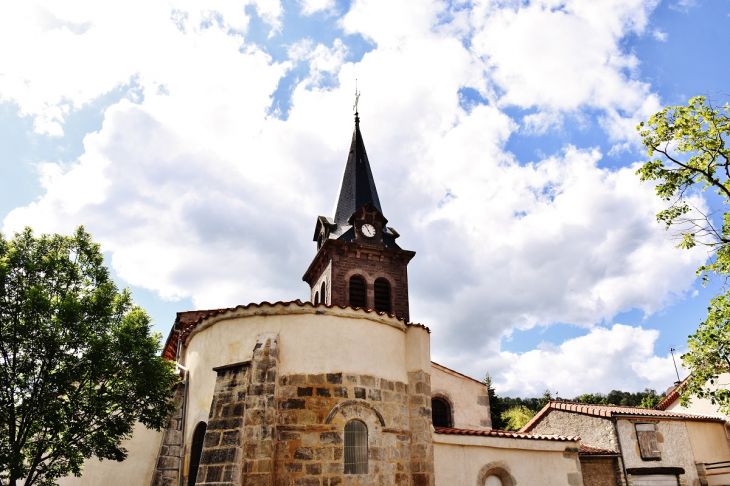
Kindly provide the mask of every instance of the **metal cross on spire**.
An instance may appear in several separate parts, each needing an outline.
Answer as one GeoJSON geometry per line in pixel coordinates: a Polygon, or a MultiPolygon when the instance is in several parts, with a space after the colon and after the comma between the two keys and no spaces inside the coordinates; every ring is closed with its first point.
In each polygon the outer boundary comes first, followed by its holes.
{"type": "Polygon", "coordinates": [[[356,117],[358,114],[358,105],[359,101],[360,93],[357,88],[357,78],[356,81],[355,100],[355,104],[353,105],[353,109],[355,113],[356,117]]]}

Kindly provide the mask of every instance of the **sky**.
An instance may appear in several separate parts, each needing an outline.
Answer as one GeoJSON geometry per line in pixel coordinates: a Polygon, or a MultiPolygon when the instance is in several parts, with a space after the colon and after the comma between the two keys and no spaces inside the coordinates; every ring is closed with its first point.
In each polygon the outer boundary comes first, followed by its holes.
{"type": "Polygon", "coordinates": [[[679,250],[675,239],[656,222],[655,214],[664,207],[650,183],[640,184],[635,170],[647,159],[635,126],[666,106],[681,104],[699,94],[723,101],[728,88],[727,31],[730,21],[730,0],[486,0],[482,1],[386,0],[176,0],[127,2],[3,2],[0,9],[0,229],[7,237],[29,225],[38,233],[69,233],[82,224],[99,242],[114,276],[154,318],[154,329],[167,336],[177,311],[225,307],[254,302],[308,299],[308,288],[301,278],[317,249],[312,236],[318,214],[332,217],[354,124],[352,109],[357,82],[361,128],[385,216],[401,235],[400,246],[418,253],[409,266],[411,319],[431,328],[432,359],[481,380],[489,372],[500,396],[540,396],[545,388],[563,396],[619,390],[665,389],[677,379],[669,348],[681,355],[719,286],[715,281],[703,288],[694,272],[709,256],[704,250],[679,250]]]}

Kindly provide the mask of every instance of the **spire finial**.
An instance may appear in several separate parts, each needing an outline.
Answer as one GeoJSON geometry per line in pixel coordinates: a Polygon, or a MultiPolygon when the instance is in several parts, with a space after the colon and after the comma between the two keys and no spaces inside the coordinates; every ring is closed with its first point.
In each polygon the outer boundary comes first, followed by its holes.
{"type": "Polygon", "coordinates": [[[357,79],[356,79],[355,100],[355,104],[353,105],[353,109],[355,113],[355,119],[356,123],[359,123],[359,119],[358,106],[359,101],[360,93],[357,88],[357,79]]]}

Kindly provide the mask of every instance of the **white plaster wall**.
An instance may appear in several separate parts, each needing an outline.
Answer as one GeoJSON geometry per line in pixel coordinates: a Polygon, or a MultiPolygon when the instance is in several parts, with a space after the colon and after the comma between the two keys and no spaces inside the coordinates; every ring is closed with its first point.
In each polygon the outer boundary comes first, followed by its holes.
{"type": "MultiPolygon", "coordinates": [[[[702,415],[715,416],[722,417],[727,419],[727,416],[718,411],[718,405],[714,405],[707,399],[699,399],[696,397],[692,397],[689,407],[681,407],[679,399],[675,400],[666,410],[682,413],[688,413],[702,415]]],[[[730,388],[730,374],[724,373],[719,375],[718,379],[714,385],[708,383],[707,386],[712,389],[716,389],[721,388],[725,389],[730,388]]]]}
{"type": "Polygon", "coordinates": [[[699,481],[687,426],[684,421],[667,421],[640,420],[618,419],[619,438],[626,468],[677,467],[684,468],[688,485],[698,485],[699,481]],[[634,424],[638,423],[656,423],[658,445],[661,452],[661,459],[649,461],[642,460],[634,424]]]}
{"type": "Polygon", "coordinates": [[[429,335],[424,329],[413,327],[406,328],[402,322],[389,317],[352,309],[328,309],[277,305],[279,306],[243,309],[207,320],[189,338],[183,354],[183,362],[189,371],[190,386],[188,396],[185,442],[189,444],[196,422],[192,417],[207,417],[214,390],[216,375],[212,368],[251,359],[257,336],[265,331],[279,333],[280,374],[314,374],[338,372],[347,372],[372,375],[394,381],[408,382],[408,371],[414,371],[425,362],[427,367],[422,369],[428,373],[430,366],[429,335]]]}
{"type": "Polygon", "coordinates": [[[123,442],[123,447],[128,450],[128,457],[124,462],[108,461],[103,461],[93,458],[85,462],[82,477],[68,477],[57,480],[59,486],[98,486],[102,485],[125,486],[145,486],[150,483],[163,432],[147,429],[144,425],[137,423],[134,428],[132,438],[123,442]]]}
{"type": "MultiPolygon", "coordinates": [[[[689,422],[685,422],[691,443],[695,461],[699,462],[708,463],[726,461],[730,461],[730,440],[727,439],[724,424],[715,422],[689,422]]],[[[712,473],[723,472],[724,474],[716,474],[707,477],[708,481],[710,485],[725,485],[730,484],[730,469],[720,469],[707,471],[712,473]]]]}
{"type": "Polygon", "coordinates": [[[459,428],[486,430],[491,429],[490,411],[487,386],[482,383],[459,374],[436,363],[432,363],[431,386],[432,396],[445,396],[452,404],[454,427],[459,428]]]}
{"type": "Polygon", "coordinates": [[[484,486],[477,482],[481,470],[489,464],[502,465],[514,478],[517,486],[583,486],[577,451],[579,447],[579,441],[556,441],[470,436],[462,436],[434,434],[435,486],[484,486]]]}

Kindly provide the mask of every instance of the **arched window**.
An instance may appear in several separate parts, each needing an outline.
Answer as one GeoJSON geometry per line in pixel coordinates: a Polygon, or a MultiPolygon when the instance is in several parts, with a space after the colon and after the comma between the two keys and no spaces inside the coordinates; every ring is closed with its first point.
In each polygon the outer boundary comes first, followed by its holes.
{"type": "Polygon", "coordinates": [[[491,475],[486,478],[485,485],[483,486],[503,486],[503,484],[501,480],[498,476],[492,475],[491,475]]]}
{"type": "Polygon", "coordinates": [[[376,310],[382,312],[391,313],[391,289],[389,281],[384,278],[377,278],[374,283],[374,305],[376,310]]]}
{"type": "Polygon", "coordinates": [[[358,420],[352,420],[345,425],[344,464],[344,474],[368,474],[368,437],[367,426],[362,422],[358,420]]]}
{"type": "Polygon", "coordinates": [[[203,445],[205,435],[207,427],[206,422],[200,422],[196,427],[193,436],[191,448],[190,463],[188,478],[188,486],[195,486],[203,445]]]}
{"type": "Polygon", "coordinates": [[[315,302],[313,302],[315,306],[319,304],[319,293],[317,292],[315,292],[314,301],[315,302]]]}
{"type": "Polygon", "coordinates": [[[324,282],[322,282],[320,290],[321,300],[323,304],[327,304],[326,293],[326,283],[324,282]]]}
{"type": "Polygon", "coordinates": [[[440,397],[434,397],[432,400],[432,421],[434,427],[444,427],[449,428],[453,427],[451,412],[451,407],[448,401],[440,397]]]}
{"type": "Polygon", "coordinates": [[[350,278],[349,287],[349,303],[354,307],[360,307],[364,308],[367,306],[366,293],[366,283],[363,277],[358,275],[355,275],[350,278]]]}

